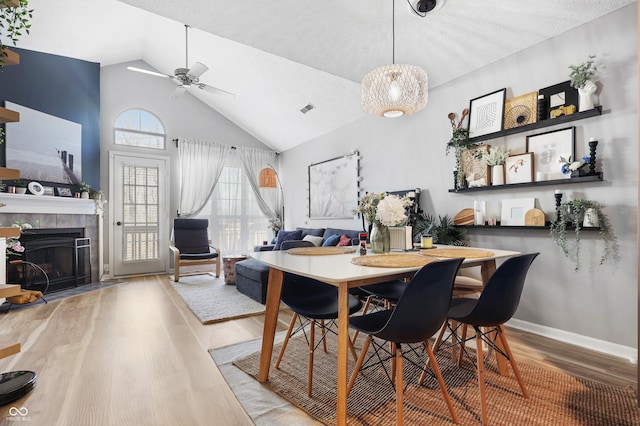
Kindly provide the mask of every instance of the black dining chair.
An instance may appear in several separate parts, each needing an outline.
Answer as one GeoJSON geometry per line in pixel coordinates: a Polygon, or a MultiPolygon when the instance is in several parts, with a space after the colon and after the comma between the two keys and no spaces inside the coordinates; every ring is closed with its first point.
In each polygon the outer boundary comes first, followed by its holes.
{"type": "MultiPolygon", "coordinates": [[[[335,322],[338,317],[338,288],[334,286],[309,278],[288,273],[284,273],[281,301],[291,309],[294,314],[290,322],[284,342],[275,365],[278,370],[291,336],[292,337],[302,331],[309,347],[308,372],[308,396],[311,397],[312,393],[314,352],[322,342],[325,353],[327,352],[326,339],[327,331],[337,334],[335,330],[335,322]],[[322,334],[320,340],[316,342],[315,335],[316,325],[320,328],[322,334]],[[310,325],[309,331],[306,329],[310,325]]],[[[282,243],[281,250],[299,247],[313,247],[313,244],[307,241],[286,241],[282,243]]],[[[349,294],[349,315],[359,311],[363,303],[355,296],[349,294]]],[[[355,351],[351,343],[351,350],[354,360],[356,357],[355,351]]]]}
{"type": "Polygon", "coordinates": [[[408,347],[408,351],[413,351],[408,344],[421,343],[427,354],[439,385],[454,422],[458,422],[453,405],[432,350],[426,341],[438,331],[445,321],[452,295],[454,279],[464,259],[458,258],[432,262],[421,268],[406,285],[404,291],[394,308],[359,316],[350,317],[349,322],[350,327],[363,333],[367,336],[348,385],[347,394],[349,394],[361,370],[376,365],[382,365],[388,378],[395,382],[397,419],[397,425],[403,424],[403,377],[402,364],[404,343],[408,347]],[[390,376],[386,370],[386,363],[391,359],[393,371],[390,376]],[[369,346],[373,346],[375,352],[365,360],[369,346]],[[391,343],[391,351],[386,348],[386,342],[391,343]],[[384,341],[379,343],[374,337],[384,341]]]}
{"type": "MultiPolygon", "coordinates": [[[[463,353],[468,353],[465,346],[466,342],[475,338],[476,342],[476,364],[480,393],[482,417],[483,424],[488,424],[488,418],[484,372],[483,342],[490,348],[496,352],[496,356],[503,356],[507,358],[513,370],[524,397],[528,397],[527,391],[506,338],[504,325],[515,313],[518,307],[526,276],[530,266],[539,253],[533,253],[511,257],[504,261],[490,278],[478,299],[462,298],[453,299],[447,315],[447,327],[443,327],[434,345],[434,352],[440,348],[446,329],[450,331],[456,345],[460,346],[458,365],[461,365],[463,353]],[[469,324],[475,331],[475,336],[467,338],[466,334],[469,324]],[[458,331],[462,327],[462,336],[458,337],[458,331]]],[[[423,371],[421,382],[427,377],[423,371]]]]}

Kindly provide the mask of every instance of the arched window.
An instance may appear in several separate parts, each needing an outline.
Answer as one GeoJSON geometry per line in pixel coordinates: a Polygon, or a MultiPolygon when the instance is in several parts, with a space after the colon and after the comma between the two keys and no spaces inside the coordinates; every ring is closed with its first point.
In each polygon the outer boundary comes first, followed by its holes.
{"type": "Polygon", "coordinates": [[[163,150],[165,149],[165,132],[163,124],[158,117],[150,112],[140,109],[132,109],[122,112],[116,119],[114,125],[114,140],[115,144],[135,147],[139,147],[163,150]]]}

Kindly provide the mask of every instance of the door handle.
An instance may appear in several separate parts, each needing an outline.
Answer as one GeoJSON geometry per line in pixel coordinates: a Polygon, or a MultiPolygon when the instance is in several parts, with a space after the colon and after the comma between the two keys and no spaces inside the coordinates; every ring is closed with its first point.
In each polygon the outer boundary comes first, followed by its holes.
{"type": "Polygon", "coordinates": [[[117,226],[121,226],[122,224],[122,222],[121,221],[117,221],[116,224],[117,226]]]}

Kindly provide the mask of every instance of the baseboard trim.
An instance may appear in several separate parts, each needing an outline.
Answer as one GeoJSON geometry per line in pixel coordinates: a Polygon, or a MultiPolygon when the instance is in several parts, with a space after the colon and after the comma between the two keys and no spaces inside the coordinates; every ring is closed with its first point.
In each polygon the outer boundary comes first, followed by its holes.
{"type": "Polygon", "coordinates": [[[588,349],[604,353],[621,358],[626,359],[633,364],[637,364],[638,358],[638,350],[635,348],[609,342],[574,333],[533,323],[513,318],[507,322],[507,326],[571,344],[579,346],[588,349]]]}

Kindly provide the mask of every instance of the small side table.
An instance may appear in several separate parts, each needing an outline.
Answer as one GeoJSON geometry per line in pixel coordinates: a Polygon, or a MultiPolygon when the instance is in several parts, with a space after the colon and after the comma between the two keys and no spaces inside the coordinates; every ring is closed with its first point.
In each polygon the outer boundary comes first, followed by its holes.
{"type": "Polygon", "coordinates": [[[225,281],[225,284],[230,285],[236,285],[235,272],[235,264],[240,261],[244,260],[249,257],[245,255],[228,255],[222,257],[225,281]]]}

